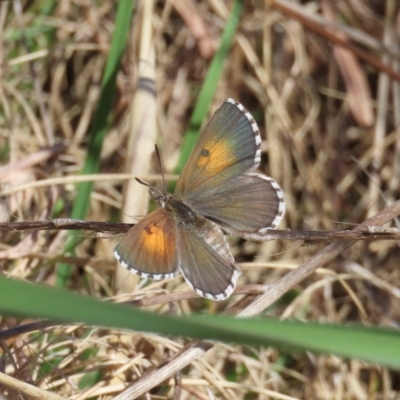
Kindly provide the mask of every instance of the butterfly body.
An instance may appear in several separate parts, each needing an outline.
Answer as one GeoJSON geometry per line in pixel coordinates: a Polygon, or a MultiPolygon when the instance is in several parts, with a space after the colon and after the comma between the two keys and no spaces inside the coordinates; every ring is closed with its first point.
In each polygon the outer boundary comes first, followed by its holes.
{"type": "Polygon", "coordinates": [[[230,98],[222,104],[204,130],[178,181],[174,195],[163,193],[154,188],[150,188],[149,192],[161,208],[154,211],[129,230],[116,247],[114,254],[123,266],[145,278],[158,279],[171,279],[180,270],[190,287],[203,297],[215,300],[223,300],[231,294],[240,275],[240,270],[236,267],[223,230],[239,236],[251,239],[262,239],[268,229],[274,229],[282,218],[285,211],[285,204],[282,191],[277,183],[271,178],[254,171],[259,164],[261,156],[261,138],[256,124],[250,113],[240,104],[230,98]]]}
{"type": "Polygon", "coordinates": [[[176,229],[189,231],[203,240],[217,252],[220,256],[233,263],[234,261],[233,256],[232,256],[223,231],[214,223],[206,218],[199,215],[183,202],[182,200],[178,199],[174,196],[172,196],[166,205],[165,210],[175,219],[176,229]]]}
{"type": "Polygon", "coordinates": [[[201,217],[196,214],[193,210],[180,199],[175,196],[171,196],[167,202],[165,208],[166,212],[170,215],[174,217],[179,225],[188,229],[194,228],[197,225],[201,224],[201,217]]]}

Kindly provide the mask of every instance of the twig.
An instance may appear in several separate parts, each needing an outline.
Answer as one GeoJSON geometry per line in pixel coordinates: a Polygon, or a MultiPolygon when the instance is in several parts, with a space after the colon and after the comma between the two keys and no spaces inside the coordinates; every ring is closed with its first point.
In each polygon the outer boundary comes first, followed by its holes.
{"type": "Polygon", "coordinates": [[[101,222],[95,221],[89,221],[65,218],[60,218],[49,221],[34,221],[12,222],[6,222],[0,223],[0,231],[13,231],[46,230],[83,230],[99,232],[104,232],[125,233],[135,224],[101,222]]]}
{"type": "Polygon", "coordinates": [[[169,378],[180,370],[181,368],[177,369],[173,367],[176,365],[181,365],[186,366],[209,350],[213,345],[212,343],[196,341],[191,343],[186,346],[169,360],[158,367],[142,376],[136,383],[114,398],[116,400],[128,400],[136,398],[142,394],[146,393],[158,384],[169,378]]]}
{"type": "MultiPolygon", "coordinates": [[[[363,240],[367,241],[378,240],[400,240],[400,230],[396,228],[384,228],[380,226],[365,226],[363,230],[348,230],[326,231],[292,230],[271,230],[259,241],[282,240],[302,240],[307,242],[343,240],[363,240]]],[[[43,230],[79,230],[92,231],[100,233],[107,233],[124,234],[135,224],[91,221],[80,220],[65,218],[59,218],[49,221],[33,221],[11,222],[4,222],[0,223],[0,231],[20,231],[43,230]]]]}
{"type": "Polygon", "coordinates": [[[65,400],[65,398],[56,394],[39,388],[33,385],[24,382],[18,379],[14,378],[9,375],[0,372],[0,383],[16,390],[21,393],[23,393],[30,398],[34,398],[46,400],[65,400]]]}

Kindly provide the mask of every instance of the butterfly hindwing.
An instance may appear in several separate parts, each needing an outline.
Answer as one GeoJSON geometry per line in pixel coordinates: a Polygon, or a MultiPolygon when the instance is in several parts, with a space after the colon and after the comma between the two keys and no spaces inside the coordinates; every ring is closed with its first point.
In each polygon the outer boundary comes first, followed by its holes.
{"type": "Polygon", "coordinates": [[[178,259],[176,237],[176,224],[174,218],[167,214],[166,210],[161,208],[154,211],[144,218],[127,232],[115,248],[114,254],[122,266],[144,278],[148,278],[156,280],[163,279],[170,279],[174,277],[178,271],[178,259]]]}
{"type": "Polygon", "coordinates": [[[212,300],[221,301],[228,297],[233,291],[236,285],[237,280],[240,275],[240,270],[233,264],[234,260],[225,237],[220,229],[210,221],[205,221],[204,225],[199,229],[187,229],[183,227],[177,226],[177,238],[180,245],[178,248],[180,269],[186,281],[191,288],[201,296],[212,300]]]}
{"type": "Polygon", "coordinates": [[[279,224],[285,212],[285,205],[283,193],[278,184],[271,178],[259,173],[250,173],[236,177],[229,181],[211,196],[206,193],[199,194],[196,199],[191,200],[191,205],[198,213],[216,223],[229,232],[241,236],[248,234],[246,238],[251,239],[251,234],[255,234],[254,239],[259,239],[267,230],[276,228],[279,224]]]}

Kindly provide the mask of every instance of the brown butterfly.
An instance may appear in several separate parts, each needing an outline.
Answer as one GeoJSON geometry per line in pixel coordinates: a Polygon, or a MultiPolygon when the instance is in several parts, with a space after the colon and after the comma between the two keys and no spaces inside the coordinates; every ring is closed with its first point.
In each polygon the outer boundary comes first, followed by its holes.
{"type": "Polygon", "coordinates": [[[161,208],[152,212],[129,230],[115,248],[114,254],[121,265],[142,277],[156,280],[173,278],[180,271],[191,288],[202,297],[218,301],[223,300],[231,294],[241,273],[235,264],[223,231],[249,239],[262,239],[269,229],[275,229],[285,214],[285,205],[284,194],[280,187],[271,177],[253,171],[259,166],[261,158],[261,138],[256,122],[248,111],[239,103],[232,99],[227,99],[215,113],[205,128],[184,169],[177,182],[175,193],[171,195],[150,187],[149,192],[161,208]]]}

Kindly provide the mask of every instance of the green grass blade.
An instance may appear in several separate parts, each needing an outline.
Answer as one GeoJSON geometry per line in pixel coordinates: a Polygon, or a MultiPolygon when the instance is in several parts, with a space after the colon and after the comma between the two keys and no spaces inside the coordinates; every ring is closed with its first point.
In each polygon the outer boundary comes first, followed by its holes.
{"type": "Polygon", "coordinates": [[[340,326],[292,321],[281,321],[274,319],[238,319],[222,316],[193,316],[185,317],[155,314],[130,307],[101,301],[59,289],[13,280],[0,276],[0,313],[4,315],[31,317],[44,317],[63,322],[81,322],[91,325],[160,333],[161,334],[213,340],[259,346],[272,346],[282,349],[296,351],[306,350],[321,353],[335,354],[346,357],[357,358],[395,368],[400,368],[400,333],[394,330],[356,326],[340,326]]]}
{"type": "MultiPolygon", "coordinates": [[[[129,31],[134,0],[121,0],[118,5],[114,32],[112,37],[110,50],[105,67],[102,83],[102,88],[98,104],[91,129],[86,160],[81,172],[83,174],[93,174],[98,173],[100,166],[100,158],[103,142],[109,126],[108,121],[109,115],[112,107],[115,91],[115,84],[121,57],[125,48],[129,31]]],[[[90,202],[90,196],[93,186],[93,182],[84,182],[77,185],[77,195],[72,208],[71,218],[78,219],[85,219],[90,202]]],[[[66,286],[71,274],[71,266],[67,264],[60,264],[57,269],[57,274],[56,285],[60,287],[66,286]]],[[[76,235],[76,232],[71,232],[65,248],[65,252],[71,252],[82,239],[76,235]]]]}
{"type": "Polygon", "coordinates": [[[216,90],[218,86],[218,82],[223,70],[223,64],[226,59],[234,37],[243,5],[243,0],[235,0],[230,16],[227,22],[223,33],[221,39],[220,47],[214,56],[199,94],[189,125],[182,144],[179,161],[174,173],[180,174],[189,157],[192,150],[198,139],[200,127],[206,117],[216,90]]]}

